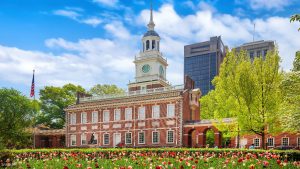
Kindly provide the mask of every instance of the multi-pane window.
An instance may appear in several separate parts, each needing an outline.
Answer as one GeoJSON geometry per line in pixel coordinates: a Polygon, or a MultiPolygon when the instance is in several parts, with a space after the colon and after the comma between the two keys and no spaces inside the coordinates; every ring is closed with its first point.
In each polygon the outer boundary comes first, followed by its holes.
{"type": "Polygon", "coordinates": [[[86,136],[87,138],[86,134],[82,134],[81,137],[81,145],[86,145],[87,144],[87,140],[86,136]]]}
{"type": "Polygon", "coordinates": [[[70,115],[70,124],[72,125],[76,124],[76,115],[77,114],[73,113],[71,114],[70,115]]]}
{"type": "Polygon", "coordinates": [[[254,57],[254,52],[252,51],[248,53],[250,54],[249,55],[252,60],[254,57]]]}
{"type": "Polygon", "coordinates": [[[268,49],[265,49],[264,52],[264,57],[267,55],[268,49]]]}
{"type": "Polygon", "coordinates": [[[157,131],[153,131],[152,134],[152,143],[155,144],[159,143],[159,132],[157,131]]]}
{"type": "Polygon", "coordinates": [[[132,120],[132,108],[126,108],[125,111],[125,120],[132,120]]]}
{"type": "Polygon", "coordinates": [[[297,146],[299,149],[300,145],[300,137],[298,137],[297,140],[297,146]]]}
{"type": "Polygon", "coordinates": [[[145,119],[145,107],[139,107],[138,110],[138,119],[141,120],[145,119]]]}
{"type": "Polygon", "coordinates": [[[260,147],[260,139],[259,138],[255,138],[253,141],[254,146],[256,147],[260,147]]]}
{"type": "Polygon", "coordinates": [[[167,107],[167,117],[171,118],[175,116],[175,105],[173,104],[168,104],[167,107]]]}
{"type": "MultiPolygon", "coordinates": [[[[93,134],[93,138],[94,136],[93,141],[91,140],[92,141],[91,144],[97,144],[98,142],[98,134],[93,134]]],[[[92,137],[92,136],[91,135],[91,137],[92,137]]]]}
{"type": "Polygon", "coordinates": [[[98,113],[99,112],[95,111],[93,112],[92,113],[92,123],[97,123],[98,121],[98,113]]]}
{"type": "Polygon", "coordinates": [[[283,137],[282,140],[282,146],[288,146],[289,144],[289,138],[287,137],[283,137]]]}
{"type": "Polygon", "coordinates": [[[81,122],[82,124],[86,124],[87,122],[87,113],[86,112],[82,112],[81,115],[81,122]]]}
{"type": "Polygon", "coordinates": [[[125,134],[125,144],[132,144],[132,133],[130,132],[126,133],[125,134]]]}
{"type": "Polygon", "coordinates": [[[121,113],[120,109],[115,109],[114,112],[114,121],[119,121],[120,119],[120,111],[121,113]]]}
{"type": "Polygon", "coordinates": [[[174,143],[174,131],[173,130],[169,130],[168,132],[167,130],[167,143],[174,143]]]}
{"type": "Polygon", "coordinates": [[[274,145],[274,138],[267,138],[267,142],[268,146],[273,147],[274,145]]]}
{"type": "Polygon", "coordinates": [[[109,110],[104,110],[103,113],[103,122],[109,122],[109,110]]]}
{"type": "Polygon", "coordinates": [[[259,51],[261,50],[257,51],[257,57],[260,57],[261,55],[261,51],[259,51]]]}
{"type": "Polygon", "coordinates": [[[71,146],[76,146],[76,135],[71,135],[70,138],[71,142],[71,146]]]}
{"type": "Polygon", "coordinates": [[[160,106],[159,105],[155,105],[153,106],[152,107],[152,118],[159,118],[160,116],[160,106]]]}
{"type": "Polygon", "coordinates": [[[105,145],[109,145],[109,133],[108,135],[107,133],[103,135],[103,144],[105,145]]]}
{"type": "Polygon", "coordinates": [[[145,144],[145,132],[139,132],[138,135],[138,144],[145,144]]]}

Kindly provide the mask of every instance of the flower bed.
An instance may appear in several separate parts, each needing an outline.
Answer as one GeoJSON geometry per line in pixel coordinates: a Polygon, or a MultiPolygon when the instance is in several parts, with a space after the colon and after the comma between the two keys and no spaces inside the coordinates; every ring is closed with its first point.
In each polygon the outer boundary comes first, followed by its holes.
{"type": "Polygon", "coordinates": [[[248,150],[228,149],[39,149],[35,150],[16,150],[6,151],[6,153],[10,153],[11,160],[3,160],[1,165],[13,165],[14,168],[53,168],[57,169],[78,168],[116,168],[120,169],[137,168],[150,168],[154,169],[167,168],[244,168],[300,168],[300,162],[298,158],[300,153],[299,151],[268,151],[256,150],[252,151],[248,150]]]}

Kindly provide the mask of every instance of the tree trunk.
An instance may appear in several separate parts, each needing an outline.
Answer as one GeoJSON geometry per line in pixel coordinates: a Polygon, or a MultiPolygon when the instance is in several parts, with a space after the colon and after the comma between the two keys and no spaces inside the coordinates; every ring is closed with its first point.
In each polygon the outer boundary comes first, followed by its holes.
{"type": "Polygon", "coordinates": [[[237,142],[237,147],[235,148],[240,148],[240,131],[238,127],[238,129],[237,142]]]}
{"type": "Polygon", "coordinates": [[[265,126],[263,130],[261,137],[262,135],[262,148],[265,149],[266,149],[265,138],[266,134],[265,133],[265,126]]]}

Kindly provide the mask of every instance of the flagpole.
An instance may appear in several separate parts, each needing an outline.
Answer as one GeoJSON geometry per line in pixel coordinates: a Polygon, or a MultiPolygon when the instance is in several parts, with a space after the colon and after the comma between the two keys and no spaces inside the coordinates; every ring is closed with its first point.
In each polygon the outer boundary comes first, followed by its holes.
{"type": "MultiPolygon", "coordinates": [[[[34,79],[35,70],[34,68],[33,71],[33,77],[34,79]]],[[[35,89],[34,91],[34,95],[33,93],[34,99],[35,102],[35,89]]]]}
{"type": "MultiPolygon", "coordinates": [[[[34,123],[33,128],[33,148],[36,148],[35,135],[35,127],[36,127],[34,123]]],[[[33,74],[32,85],[35,89],[35,82],[34,79],[35,69],[33,69],[33,74]]],[[[36,108],[35,105],[35,90],[34,88],[33,90],[33,94],[34,100],[33,105],[34,103],[34,110],[36,108]]],[[[34,116],[35,118],[35,115],[34,116]]]]}

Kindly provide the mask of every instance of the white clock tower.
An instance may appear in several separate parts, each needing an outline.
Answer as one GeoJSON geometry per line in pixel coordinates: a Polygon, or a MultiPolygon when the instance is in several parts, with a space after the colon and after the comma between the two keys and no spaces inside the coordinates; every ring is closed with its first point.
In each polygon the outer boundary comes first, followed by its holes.
{"type": "Polygon", "coordinates": [[[142,51],[136,56],[134,61],[136,70],[135,71],[135,82],[128,84],[129,91],[133,91],[150,89],[162,87],[170,86],[166,79],[166,69],[168,65],[166,60],[160,51],[160,37],[154,30],[155,25],[153,21],[153,14],[152,5],[151,3],[150,16],[150,21],[148,25],[148,31],[144,35],[142,39],[142,51]]]}

